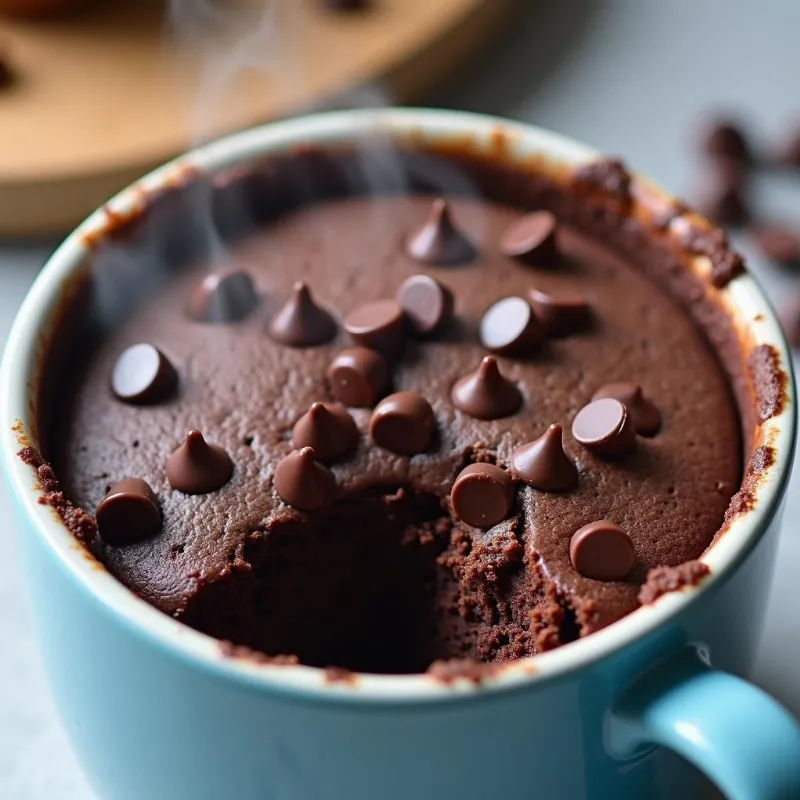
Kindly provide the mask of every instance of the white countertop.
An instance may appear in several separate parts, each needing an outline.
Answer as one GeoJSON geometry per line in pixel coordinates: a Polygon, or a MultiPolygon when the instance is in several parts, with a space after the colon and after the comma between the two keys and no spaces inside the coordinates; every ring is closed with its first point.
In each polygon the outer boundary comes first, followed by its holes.
{"type": "MultiPolygon", "coordinates": [[[[609,153],[623,154],[631,167],[649,174],[672,191],[688,193],[700,171],[690,143],[697,117],[709,108],[731,108],[752,116],[767,141],[778,139],[792,119],[800,121],[800,48],[800,4],[793,0],[671,0],[563,0],[553,3],[525,0],[533,9],[505,43],[461,80],[461,88],[444,93],[440,103],[521,118],[581,139],[609,153]]],[[[9,800],[88,800],[92,797],[69,750],[49,699],[28,627],[24,593],[16,562],[8,503],[0,502],[0,587],[0,641],[7,643],[0,658],[0,797],[9,800]]],[[[754,678],[800,716],[800,622],[797,572],[800,564],[797,517],[800,512],[800,477],[794,475],[766,626],[754,678]]],[[[4,342],[16,308],[53,244],[23,244],[0,243],[0,343],[4,342]]],[[[794,179],[779,179],[774,186],[758,185],[761,209],[800,225],[800,176],[794,179]]],[[[774,295],[790,280],[761,263],[743,242],[752,267],[774,295]]]]}

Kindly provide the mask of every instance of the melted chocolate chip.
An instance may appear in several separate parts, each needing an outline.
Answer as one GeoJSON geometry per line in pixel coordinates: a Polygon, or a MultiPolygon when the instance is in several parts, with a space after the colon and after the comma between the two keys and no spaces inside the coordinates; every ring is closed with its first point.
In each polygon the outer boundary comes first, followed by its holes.
{"type": "Polygon", "coordinates": [[[188,314],[193,320],[214,323],[227,323],[241,320],[253,310],[259,301],[252,278],[245,271],[237,269],[229,269],[207,275],[195,288],[189,299],[188,314]]]}
{"type": "Polygon", "coordinates": [[[614,398],[604,398],[593,401],[579,411],[573,422],[572,433],[576,441],[599,455],[607,457],[616,457],[628,454],[636,447],[636,433],[633,422],[624,404],[614,398]]]}
{"type": "Polygon", "coordinates": [[[168,358],[155,346],[145,343],[140,343],[131,346],[121,353],[114,366],[111,377],[111,388],[117,398],[128,403],[140,405],[156,403],[165,399],[172,394],[177,384],[177,373],[168,358]]]}
{"type": "Polygon", "coordinates": [[[524,216],[509,227],[502,236],[500,240],[500,249],[505,255],[519,259],[530,264],[548,266],[554,264],[558,259],[558,253],[556,237],[557,221],[554,215],[548,211],[539,211],[524,216]]]}
{"type": "Polygon", "coordinates": [[[625,531],[614,523],[607,520],[599,520],[583,526],[574,533],[570,542],[570,559],[575,570],[584,577],[602,581],[620,581],[626,577],[636,562],[636,554],[632,541],[625,531]]]}
{"type": "Polygon", "coordinates": [[[434,278],[423,274],[418,274],[406,279],[398,289],[397,302],[404,311],[410,326],[415,334],[420,337],[430,336],[438,332],[453,317],[454,299],[450,290],[434,278]]]}
{"type": "Polygon", "coordinates": [[[318,459],[322,461],[334,460],[352,448],[358,440],[359,433],[354,420],[342,405],[317,402],[312,405],[307,412],[298,419],[292,429],[293,445],[299,450],[305,447],[312,447],[318,459]]]}
{"type": "Polygon", "coordinates": [[[449,204],[443,199],[439,198],[433,202],[429,216],[423,227],[411,236],[407,245],[410,256],[419,262],[435,265],[456,265],[471,261],[475,256],[475,249],[468,239],[458,230],[453,221],[449,204]]]}
{"type": "Polygon", "coordinates": [[[534,288],[530,290],[529,300],[537,319],[548,335],[556,337],[568,335],[583,328],[589,320],[591,310],[588,302],[584,296],[577,292],[567,289],[545,291],[534,288]]]}
{"type": "Polygon", "coordinates": [[[543,332],[531,306],[526,299],[518,297],[507,297],[493,304],[485,313],[480,323],[479,334],[481,344],[494,353],[520,356],[528,353],[535,349],[543,340],[543,332]]]}
{"type": "Polygon", "coordinates": [[[575,464],[566,454],[563,447],[563,431],[561,425],[553,424],[537,439],[515,449],[512,455],[512,464],[516,477],[535,489],[547,492],[562,492],[574,486],[577,481],[578,473],[575,464]]]}
{"type": "Polygon", "coordinates": [[[426,451],[435,430],[435,417],[429,402],[416,392],[405,391],[389,395],[376,406],[370,421],[370,434],[373,440],[378,446],[397,454],[409,456],[426,451]]]}
{"type": "Polygon", "coordinates": [[[457,477],[452,488],[450,497],[454,513],[461,520],[471,526],[485,529],[490,528],[502,521],[509,515],[514,497],[514,488],[512,480],[504,470],[495,465],[487,463],[477,463],[467,466],[457,477]]]}
{"type": "Polygon", "coordinates": [[[654,403],[645,396],[640,385],[633,382],[613,382],[602,386],[593,394],[592,399],[612,398],[617,400],[625,406],[632,419],[636,432],[641,435],[651,437],[659,432],[662,422],[661,413],[654,403]]]}
{"type": "Polygon", "coordinates": [[[701,138],[701,147],[708,155],[725,158],[744,163],[751,161],[751,152],[745,135],[741,128],[735,121],[724,119],[712,120],[706,127],[701,138]]]}
{"type": "Polygon", "coordinates": [[[398,357],[402,352],[405,341],[405,320],[403,310],[395,300],[386,299],[365,304],[352,311],[345,317],[343,326],[355,343],[380,352],[390,359],[398,357]]]}
{"type": "Polygon", "coordinates": [[[476,371],[461,378],[455,383],[451,392],[451,399],[456,408],[473,417],[486,420],[496,419],[512,415],[519,409],[522,403],[522,395],[516,385],[503,376],[494,357],[485,357],[476,371]]]}
{"type": "Polygon", "coordinates": [[[137,478],[125,478],[112,485],[96,509],[96,516],[99,535],[109,545],[123,545],[146,539],[158,533],[161,528],[161,515],[156,497],[150,486],[144,480],[137,478]]]}
{"type": "Polygon", "coordinates": [[[758,224],[751,227],[750,232],[764,256],[782,266],[787,267],[795,267],[800,266],[800,236],[793,230],[785,226],[771,224],[758,224]]]}
{"type": "Polygon", "coordinates": [[[282,459],[277,465],[274,476],[274,486],[280,496],[287,504],[301,511],[317,510],[329,506],[337,494],[337,485],[335,477],[329,468],[316,459],[315,451],[310,446],[294,451],[282,459]]]}
{"type": "Polygon", "coordinates": [[[201,494],[213,492],[227,483],[233,473],[233,465],[226,451],[220,446],[206,442],[201,432],[197,430],[191,430],[187,435],[185,440],[168,458],[166,464],[166,474],[171,486],[176,490],[189,494],[201,494]]]}
{"type": "Polygon", "coordinates": [[[362,347],[356,347],[344,350],[337,354],[327,369],[326,374],[333,397],[345,405],[359,407],[369,407],[373,405],[387,386],[389,374],[387,362],[383,355],[374,350],[362,347]]]}
{"type": "Polygon", "coordinates": [[[268,333],[272,339],[282,344],[294,347],[305,347],[323,344],[334,338],[337,330],[336,322],[330,313],[316,304],[306,283],[298,282],[293,287],[292,295],[270,323],[268,333]]]}

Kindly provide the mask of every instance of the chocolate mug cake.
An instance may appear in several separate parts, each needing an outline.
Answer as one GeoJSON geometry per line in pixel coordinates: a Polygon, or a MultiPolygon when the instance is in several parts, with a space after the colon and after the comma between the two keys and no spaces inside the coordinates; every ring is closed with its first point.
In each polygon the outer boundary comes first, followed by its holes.
{"type": "Polygon", "coordinates": [[[80,343],[47,367],[69,389],[41,392],[45,451],[21,453],[38,468],[50,501],[81,540],[122,583],[161,611],[225,642],[230,651],[272,661],[367,672],[440,674],[527,657],[594,633],[665,592],[701,580],[708,570],[698,559],[745,501],[743,457],[757,415],[767,413],[774,372],[768,350],[755,349],[750,376],[743,373],[736,331],[707,288],[725,284],[743,268],[720,234],[678,206],[650,205],[648,218],[631,216],[631,179],[619,161],[601,160],[556,176],[453,145],[400,147],[393,166],[376,177],[360,150],[306,148],[212,176],[189,174],[128,217],[112,220],[113,232],[94,247],[79,303],[81,327],[63,325],[62,335],[80,343]],[[684,268],[685,250],[708,258],[708,277],[684,268]]]}

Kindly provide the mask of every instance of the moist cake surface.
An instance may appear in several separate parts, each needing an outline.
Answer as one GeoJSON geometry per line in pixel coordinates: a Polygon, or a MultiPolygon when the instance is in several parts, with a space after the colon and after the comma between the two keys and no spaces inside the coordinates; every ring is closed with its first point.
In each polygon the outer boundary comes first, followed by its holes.
{"type": "MultiPolygon", "coordinates": [[[[450,195],[447,203],[455,229],[443,237],[469,241],[472,251],[448,266],[442,253],[408,246],[431,214],[433,195],[411,194],[325,198],[270,216],[213,262],[170,274],[131,314],[106,331],[76,373],[74,392],[56,428],[53,462],[67,497],[93,513],[111,485],[125,477],[143,478],[156,494],[162,522],[156,533],[117,545],[113,534],[92,537],[91,547],[118,578],[155,607],[213,635],[273,656],[295,657],[306,664],[379,672],[422,672],[438,659],[504,661],[532,654],[589,634],[634,610],[649,569],[697,560],[712,540],[741,477],[741,427],[726,379],[702,334],[676,302],[646,277],[640,265],[562,221],[556,229],[556,256],[541,249],[528,258],[510,255],[509,231],[529,210],[492,200],[450,195]],[[407,456],[378,445],[370,424],[375,404],[347,408],[359,431],[354,444],[328,461],[336,491],[319,509],[301,510],[284,499],[299,491],[301,507],[311,494],[303,471],[280,491],[275,469],[296,449],[292,427],[316,402],[334,402],[328,367],[354,341],[346,331],[348,315],[371,302],[395,297],[406,278],[430,275],[453,293],[453,317],[427,338],[414,335],[407,318],[399,352],[387,358],[389,378],[378,397],[408,391],[420,394],[433,410],[436,428],[422,451],[407,456]],[[528,343],[520,330],[516,350],[493,343],[500,372],[522,394],[519,410],[499,418],[478,419],[452,391],[458,380],[476,372],[492,341],[517,325],[515,305],[500,313],[493,333],[484,317],[495,302],[511,297],[530,301],[532,289],[550,296],[568,289],[589,306],[585,318],[549,336],[540,324],[528,343]],[[636,383],[657,411],[656,430],[632,438],[620,454],[579,439],[575,418],[601,388],[614,381],[636,383]],[[513,499],[503,520],[476,527],[459,518],[449,498],[460,472],[473,462],[498,465],[513,482],[513,499]],[[156,346],[174,368],[178,382],[157,402],[131,403],[109,386],[121,353],[138,342],[156,346]],[[214,490],[188,495],[165,465],[193,428],[228,454],[233,476],[214,490]],[[240,319],[210,322],[187,310],[210,269],[242,270],[252,278],[259,299],[240,319]],[[532,487],[514,450],[541,437],[554,422],[563,426],[563,449],[578,477],[556,492],[532,487]],[[335,321],[332,339],[303,348],[279,340],[274,323],[300,280],[335,321]],[[613,522],[633,546],[635,561],[623,576],[598,579],[573,534],[598,520],[613,522]]],[[[482,496],[467,480],[464,497],[486,503],[498,496],[496,482],[482,496]]],[[[299,327],[320,327],[312,313],[299,327]]],[[[134,269],[151,268],[143,254],[134,269]]],[[[422,423],[412,412],[411,433],[422,423]]]]}

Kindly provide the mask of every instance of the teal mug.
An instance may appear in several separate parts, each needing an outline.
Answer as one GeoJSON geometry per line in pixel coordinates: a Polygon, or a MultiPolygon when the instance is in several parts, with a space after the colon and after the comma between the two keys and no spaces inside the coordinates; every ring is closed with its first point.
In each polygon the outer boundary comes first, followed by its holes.
{"type": "MultiPolygon", "coordinates": [[[[477,684],[461,679],[446,684],[427,675],[356,675],[346,681],[331,681],[322,670],[300,666],[279,666],[233,657],[216,641],[164,615],[130,592],[94,561],[42,499],[36,473],[17,456],[22,445],[36,442],[35,402],[40,364],[68,285],[88,258],[87,242],[105,236],[109,210],[123,214],[135,208],[142,195],[172,184],[185,168],[213,172],[306,144],[330,147],[379,133],[389,139],[438,142],[456,136],[483,153],[503,142],[505,157],[573,165],[594,158],[592,151],[544,131],[495,119],[453,112],[409,109],[324,114],[269,125],[215,142],[151,174],[87,220],[53,255],[23,303],[8,343],[0,377],[1,460],[19,513],[18,531],[44,662],[64,727],[97,795],[114,800],[171,800],[184,797],[247,800],[400,800],[449,797],[477,800],[495,796],[510,800],[692,796],[709,778],[732,799],[759,800],[800,797],[800,726],[786,711],[745,679],[757,645],[795,444],[795,392],[790,355],[770,305],[751,276],[741,274],[717,294],[741,331],[744,349],[769,344],[784,382],[782,404],[759,423],[755,439],[771,448],[771,459],[749,462],[750,503],[702,558],[712,572],[700,585],[667,594],[592,636],[532,658],[503,665],[477,684]]],[[[658,191],[635,177],[635,193],[658,191]]]]}

